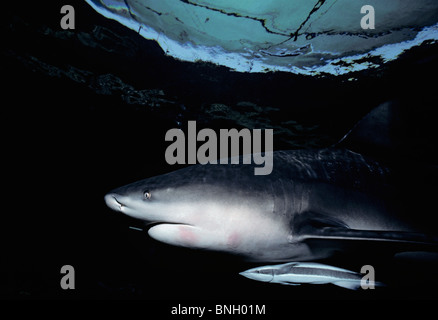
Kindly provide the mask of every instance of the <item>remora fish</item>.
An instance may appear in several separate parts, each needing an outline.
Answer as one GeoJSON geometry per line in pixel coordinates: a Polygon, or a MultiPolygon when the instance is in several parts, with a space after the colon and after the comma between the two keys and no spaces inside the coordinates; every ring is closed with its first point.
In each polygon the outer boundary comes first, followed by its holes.
{"type": "MultiPolygon", "coordinates": [[[[414,185],[407,179],[393,179],[392,171],[380,163],[348,149],[331,147],[326,149],[277,151],[273,154],[273,172],[266,176],[254,176],[254,165],[240,164],[218,165],[210,164],[192,166],[166,174],[139,181],[114,190],[105,196],[105,201],[110,208],[135,218],[154,223],[148,232],[153,239],[172,245],[232,253],[253,261],[308,261],[327,258],[339,253],[347,254],[378,250],[390,253],[421,250],[436,250],[438,241],[436,235],[428,233],[434,228],[428,221],[428,197],[423,194],[420,184],[414,185]]],[[[378,130],[375,119],[384,124],[383,118],[391,109],[384,104],[364,118],[349,135],[366,146],[378,141],[383,147],[390,139],[376,139],[386,130],[378,130]]],[[[345,146],[350,137],[346,137],[341,143],[345,146]]]]}
{"type": "MultiPolygon", "coordinates": [[[[287,285],[314,284],[326,284],[330,283],[345,288],[355,290],[360,289],[363,276],[364,275],[344,269],[330,266],[318,263],[306,263],[293,262],[284,264],[258,267],[240,273],[241,275],[251,279],[264,282],[277,283],[287,285]]],[[[383,284],[377,282],[373,282],[372,286],[382,286],[383,284]]]]}

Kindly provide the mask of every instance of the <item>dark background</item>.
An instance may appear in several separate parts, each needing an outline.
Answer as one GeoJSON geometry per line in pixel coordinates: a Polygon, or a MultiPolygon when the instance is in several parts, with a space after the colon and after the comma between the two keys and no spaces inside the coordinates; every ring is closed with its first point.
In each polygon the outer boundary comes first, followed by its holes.
{"type": "MultiPolygon", "coordinates": [[[[436,92],[437,44],[425,44],[411,50],[396,61],[386,64],[382,68],[336,77],[325,75],[316,78],[283,73],[251,74],[238,73],[207,63],[187,63],[165,56],[157,44],[142,38],[137,33],[99,15],[83,1],[70,1],[76,12],[76,30],[62,30],[59,24],[61,18],[60,9],[66,3],[48,4],[35,3],[7,4],[3,11],[1,34],[3,45],[0,52],[2,83],[2,156],[3,160],[1,225],[3,232],[0,294],[2,298],[35,299],[43,298],[172,299],[176,302],[188,299],[215,300],[229,299],[294,300],[361,299],[437,299],[435,287],[427,285],[428,264],[408,276],[409,266],[380,263],[377,274],[391,274],[395,267],[406,280],[394,290],[386,289],[354,292],[333,286],[285,286],[260,283],[243,278],[237,273],[254,266],[224,255],[175,248],[156,242],[143,233],[128,228],[136,223],[106,207],[102,197],[112,189],[131,182],[176,169],[165,162],[164,153],[168,144],[164,140],[165,131],[177,127],[185,128],[188,120],[196,120],[199,128],[274,128],[274,149],[326,147],[336,142],[368,111],[385,101],[401,101],[412,113],[409,135],[414,142],[408,156],[436,163],[434,152],[436,92]],[[67,263],[75,268],[76,289],[64,291],[60,287],[60,268],[67,263]],[[422,286],[410,286],[410,276],[419,276],[422,286]]],[[[358,271],[363,262],[351,260],[344,263],[358,271]]]]}

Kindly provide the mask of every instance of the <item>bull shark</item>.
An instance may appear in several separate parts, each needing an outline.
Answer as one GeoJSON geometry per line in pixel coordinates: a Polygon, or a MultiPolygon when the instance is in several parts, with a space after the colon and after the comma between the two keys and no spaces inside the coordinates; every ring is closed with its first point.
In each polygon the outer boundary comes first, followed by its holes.
{"type": "Polygon", "coordinates": [[[405,251],[437,251],[438,237],[430,229],[420,204],[426,200],[417,196],[400,197],[408,186],[414,191],[419,188],[408,184],[400,186],[400,179],[393,179],[393,173],[387,165],[346,147],[349,137],[354,137],[357,144],[369,139],[365,145],[376,142],[382,146],[390,140],[383,138],[383,131],[378,129],[376,123],[386,124],[383,118],[390,113],[391,107],[386,104],[370,112],[337,145],[321,149],[274,151],[273,156],[273,172],[268,176],[254,176],[254,166],[242,161],[237,164],[218,165],[214,164],[194,165],[162,175],[149,178],[118,188],[105,195],[105,203],[112,209],[151,224],[148,233],[150,237],[170,245],[229,253],[240,256],[252,262],[313,261],[330,258],[339,254],[345,255],[377,250],[392,254],[405,251]],[[418,212],[406,212],[417,205],[418,212]],[[371,125],[371,131],[367,134],[363,131],[371,125]]]}

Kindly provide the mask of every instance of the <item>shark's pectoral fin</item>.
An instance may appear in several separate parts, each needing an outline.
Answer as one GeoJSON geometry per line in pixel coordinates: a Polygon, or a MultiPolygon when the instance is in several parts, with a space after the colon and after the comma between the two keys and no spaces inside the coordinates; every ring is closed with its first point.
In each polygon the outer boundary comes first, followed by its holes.
{"type": "Polygon", "coordinates": [[[187,247],[194,248],[203,248],[209,242],[205,240],[208,235],[205,231],[197,227],[189,225],[179,224],[165,224],[167,223],[154,226],[148,230],[148,234],[154,239],[171,245],[187,247]]]}
{"type": "Polygon", "coordinates": [[[307,243],[308,242],[322,240],[327,242],[332,241],[337,243],[342,242],[347,246],[350,246],[355,244],[360,245],[380,246],[380,248],[390,248],[397,252],[400,248],[401,251],[438,251],[438,237],[426,234],[398,231],[373,231],[331,227],[328,227],[320,229],[314,230],[314,232],[303,237],[307,243]]]}
{"type": "Polygon", "coordinates": [[[297,220],[293,230],[294,238],[296,242],[303,242],[309,245],[313,252],[320,251],[350,251],[354,250],[358,252],[363,249],[364,250],[389,251],[394,253],[410,251],[427,251],[438,252],[438,236],[420,233],[399,231],[371,230],[365,230],[351,229],[340,221],[331,217],[327,217],[324,215],[310,212],[304,214],[297,220]]]}

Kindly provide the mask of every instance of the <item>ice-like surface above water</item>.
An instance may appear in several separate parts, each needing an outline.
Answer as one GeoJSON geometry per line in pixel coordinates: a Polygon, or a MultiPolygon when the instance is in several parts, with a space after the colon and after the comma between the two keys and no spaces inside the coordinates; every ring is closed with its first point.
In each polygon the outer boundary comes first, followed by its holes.
{"type": "Polygon", "coordinates": [[[102,0],[85,0],[98,12],[140,33],[143,37],[157,41],[166,54],[185,61],[206,61],[225,66],[240,72],[255,72],[282,71],[300,74],[316,75],[324,73],[338,75],[370,68],[376,68],[384,63],[395,59],[406,50],[426,42],[434,42],[438,40],[438,0],[279,0],[102,0]],[[360,22],[363,16],[360,9],[365,5],[372,5],[375,10],[375,29],[362,30],[360,22]]]}

